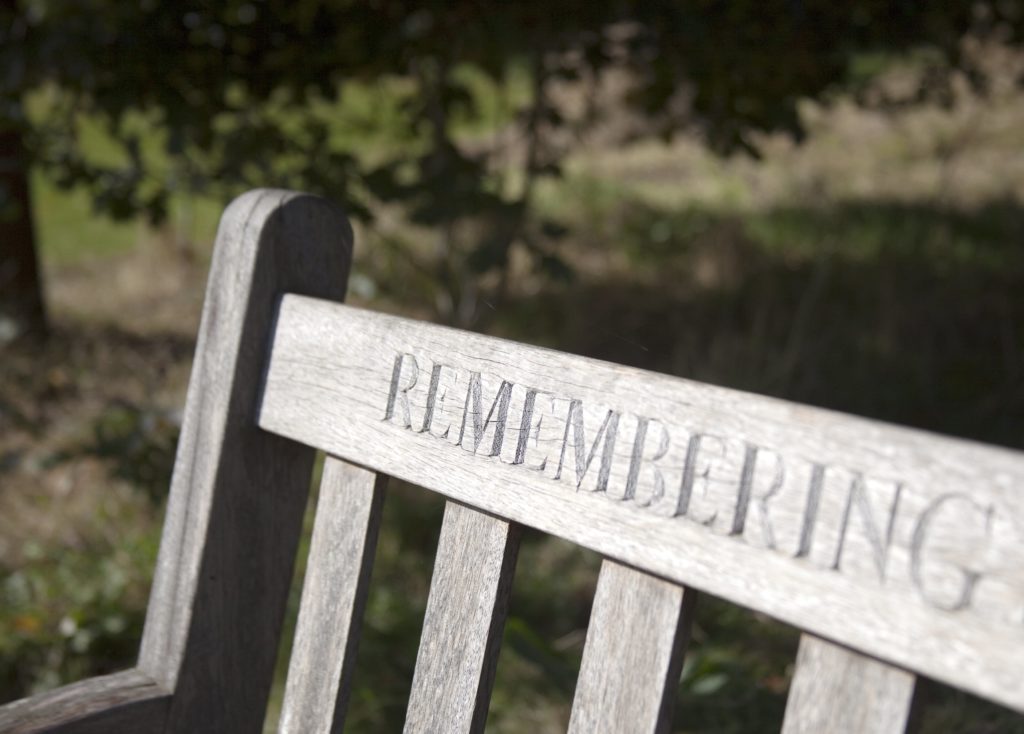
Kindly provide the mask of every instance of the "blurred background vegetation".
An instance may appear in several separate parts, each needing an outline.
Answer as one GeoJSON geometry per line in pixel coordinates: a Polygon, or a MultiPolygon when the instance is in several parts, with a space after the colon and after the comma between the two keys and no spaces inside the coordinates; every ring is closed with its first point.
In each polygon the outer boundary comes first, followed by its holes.
{"type": "MultiPolygon", "coordinates": [[[[0,0],[0,702],[133,663],[140,634],[216,220],[228,198],[250,186],[279,186],[319,192],[345,205],[357,224],[357,254],[349,298],[359,303],[633,365],[1019,448],[1024,447],[1024,62],[1021,3],[779,0],[519,3],[412,2],[0,0]]],[[[565,730],[599,559],[564,543],[528,535],[521,557],[488,728],[500,732],[565,730]]],[[[394,486],[389,495],[348,725],[355,731],[389,731],[401,727],[440,520],[442,501],[414,488],[394,486]]],[[[770,620],[705,597],[680,685],[677,731],[777,732],[795,653],[796,634],[770,620]]],[[[932,684],[923,722],[926,731],[1024,732],[1017,718],[932,684]]],[[[273,729],[280,684],[267,719],[273,729]]]]}

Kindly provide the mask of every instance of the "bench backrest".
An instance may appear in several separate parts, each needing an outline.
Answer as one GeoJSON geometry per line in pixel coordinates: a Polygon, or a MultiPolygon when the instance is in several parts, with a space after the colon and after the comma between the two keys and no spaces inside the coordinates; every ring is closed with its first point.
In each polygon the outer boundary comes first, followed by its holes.
{"type": "Polygon", "coordinates": [[[315,450],[327,453],[280,726],[285,732],[341,731],[388,475],[401,478],[448,497],[406,720],[407,732],[483,730],[522,527],[533,527],[604,555],[571,716],[571,732],[662,731],[669,723],[698,589],[804,629],[783,731],[903,731],[911,713],[917,672],[1024,711],[1024,454],[343,306],[352,235],[342,214],[318,198],[260,190],[231,204],[221,223],[138,668],[4,708],[0,724],[19,718],[26,732],[66,723],[65,731],[258,731],[262,725],[315,450]]]}

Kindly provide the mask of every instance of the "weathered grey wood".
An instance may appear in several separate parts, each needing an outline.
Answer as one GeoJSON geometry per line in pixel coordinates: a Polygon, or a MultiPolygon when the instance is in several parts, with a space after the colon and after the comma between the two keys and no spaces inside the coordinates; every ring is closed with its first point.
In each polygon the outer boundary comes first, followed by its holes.
{"type": "Polygon", "coordinates": [[[668,731],[672,721],[673,706],[688,638],[696,592],[606,559],[602,565],[590,619],[569,727],[571,734],[649,734],[668,731]]]}
{"type": "Polygon", "coordinates": [[[815,637],[806,634],[801,637],[795,674],[791,683],[782,734],[819,734],[823,732],[843,732],[847,734],[902,734],[907,727],[913,705],[916,676],[910,673],[815,637]]]}
{"type": "Polygon", "coordinates": [[[286,733],[342,732],[380,522],[386,477],[329,457],[325,462],[298,619],[289,667],[279,729],[286,733]]]}
{"type": "Polygon", "coordinates": [[[175,732],[258,731],[263,721],[314,456],[311,449],[259,430],[255,422],[278,296],[288,290],[340,300],[344,295],[351,250],[351,231],[344,215],[321,198],[263,189],[242,195],[225,210],[218,232],[154,582],[138,664],[164,688],[174,691],[168,730],[175,732]]]}
{"type": "Polygon", "coordinates": [[[520,527],[455,503],[447,503],[441,532],[405,724],[404,732],[482,732],[486,719],[521,534],[520,527]]]}
{"type": "Polygon", "coordinates": [[[0,732],[7,734],[40,734],[47,732],[66,734],[106,734],[114,732],[146,734],[163,730],[170,704],[170,694],[145,673],[133,669],[72,684],[0,707],[0,732]]]}
{"type": "Polygon", "coordinates": [[[282,303],[260,420],[264,427],[511,520],[563,537],[635,567],[722,597],[892,662],[1024,711],[1024,454],[776,400],[290,295],[282,303]]]}

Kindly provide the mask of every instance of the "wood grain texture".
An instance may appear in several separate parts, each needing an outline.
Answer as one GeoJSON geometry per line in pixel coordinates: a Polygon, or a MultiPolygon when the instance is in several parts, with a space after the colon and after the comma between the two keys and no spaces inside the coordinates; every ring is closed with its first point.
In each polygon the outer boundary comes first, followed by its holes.
{"type": "Polygon", "coordinates": [[[289,734],[312,734],[316,732],[342,732],[383,506],[385,477],[329,457],[325,461],[296,630],[289,666],[279,730],[289,734]]]}
{"type": "Polygon", "coordinates": [[[66,734],[106,734],[110,732],[123,732],[127,734],[146,734],[162,731],[169,711],[170,694],[155,682],[152,677],[138,670],[129,670],[72,684],[0,707],[0,732],[7,734],[40,734],[47,732],[66,734]]]}
{"type": "Polygon", "coordinates": [[[619,561],[762,612],[816,634],[1024,711],[1024,477],[1024,455],[1014,452],[500,340],[290,295],[282,303],[259,424],[265,428],[436,491],[461,502],[578,543],[619,561]]]}
{"type": "Polygon", "coordinates": [[[404,729],[405,733],[482,732],[485,724],[521,535],[520,527],[455,503],[447,503],[441,532],[404,729]]]}
{"type": "Polygon", "coordinates": [[[322,199],[280,191],[258,190],[239,197],[227,208],[219,225],[161,544],[138,665],[164,687],[174,692],[168,728],[172,733],[258,731],[262,725],[310,479],[314,450],[259,430],[255,421],[278,298],[285,290],[338,299],[344,296],[351,251],[351,229],[342,213],[322,199]]]}
{"type": "Polygon", "coordinates": [[[823,732],[843,732],[847,734],[902,734],[907,728],[913,704],[916,678],[913,674],[806,634],[801,637],[796,669],[790,688],[782,734],[819,734],[823,732]]]}
{"type": "Polygon", "coordinates": [[[696,592],[606,559],[602,565],[590,619],[569,727],[570,734],[649,734],[668,731],[672,721],[672,713],[690,628],[696,592]]]}

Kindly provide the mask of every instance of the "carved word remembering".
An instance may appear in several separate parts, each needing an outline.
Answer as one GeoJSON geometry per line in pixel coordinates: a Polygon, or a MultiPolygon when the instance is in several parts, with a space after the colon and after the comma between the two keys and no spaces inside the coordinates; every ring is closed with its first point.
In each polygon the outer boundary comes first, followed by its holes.
{"type": "Polygon", "coordinates": [[[685,415],[646,416],[586,403],[579,399],[401,352],[394,357],[381,417],[384,421],[471,454],[543,476],[574,491],[591,493],[668,518],[679,518],[742,542],[840,573],[857,575],[884,586],[897,576],[913,585],[925,603],[950,612],[975,605],[983,577],[983,560],[993,540],[996,508],[974,492],[954,492],[931,497],[916,494],[897,477],[877,476],[707,430],[685,415]]]}

